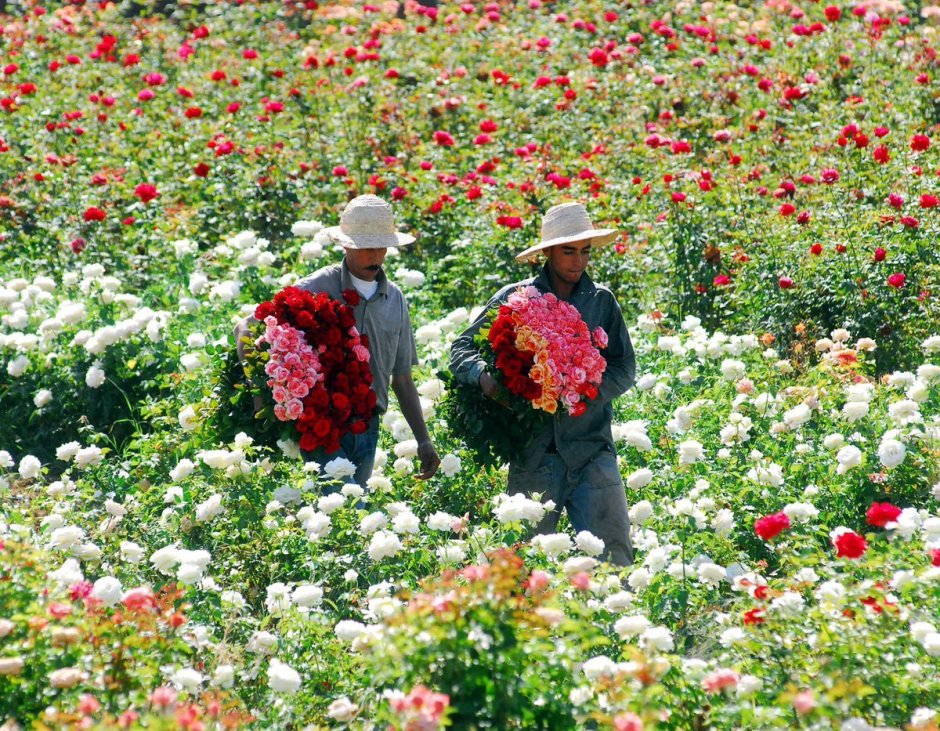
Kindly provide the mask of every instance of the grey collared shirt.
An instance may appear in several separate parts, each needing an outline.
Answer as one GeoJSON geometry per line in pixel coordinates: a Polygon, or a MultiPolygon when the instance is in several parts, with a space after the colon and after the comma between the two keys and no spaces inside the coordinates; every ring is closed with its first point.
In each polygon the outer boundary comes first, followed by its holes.
{"type": "MultiPolygon", "coordinates": [[[[573,470],[582,467],[604,448],[615,453],[611,428],[613,399],[625,392],[635,381],[636,370],[634,352],[620,308],[610,290],[594,282],[584,273],[567,301],[578,310],[590,330],[601,326],[608,335],[608,347],[601,352],[607,362],[597,399],[586,402],[586,411],[576,418],[560,412],[548,421],[544,429],[536,435],[525,455],[511,466],[516,470],[537,469],[553,437],[557,451],[568,467],[573,470]]],[[[458,381],[477,387],[485,366],[474,339],[484,322],[489,311],[503,303],[514,290],[521,286],[533,285],[543,292],[553,292],[548,277],[547,268],[543,267],[541,273],[536,277],[504,286],[489,300],[483,313],[454,341],[451,352],[450,367],[458,381]]]]}
{"type": "MultiPolygon", "coordinates": [[[[378,413],[385,413],[388,403],[388,393],[391,376],[410,374],[413,366],[419,364],[406,301],[399,288],[386,277],[384,270],[380,270],[377,277],[378,286],[376,292],[368,299],[361,296],[359,303],[354,309],[357,328],[369,337],[370,367],[373,378],[372,388],[376,392],[378,413]]],[[[294,286],[315,293],[324,292],[334,299],[341,301],[343,291],[355,288],[344,257],[342,263],[325,267],[298,281],[294,286]]]]}

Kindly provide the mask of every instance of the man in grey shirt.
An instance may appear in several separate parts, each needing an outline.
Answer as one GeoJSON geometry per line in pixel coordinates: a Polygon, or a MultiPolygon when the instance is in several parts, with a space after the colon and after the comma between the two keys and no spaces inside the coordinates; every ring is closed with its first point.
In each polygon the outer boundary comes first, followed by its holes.
{"type": "Polygon", "coordinates": [[[601,352],[607,363],[596,399],[586,402],[586,411],[576,418],[562,412],[549,419],[543,429],[536,434],[526,454],[510,463],[508,486],[509,493],[540,493],[557,504],[537,528],[538,533],[555,532],[562,507],[576,531],[586,530],[605,541],[603,557],[618,565],[629,565],[633,558],[625,493],[618,467],[612,435],[612,400],[626,391],[635,381],[635,356],[623,317],[611,290],[595,284],[585,272],[593,246],[609,243],[616,237],[616,230],[594,229],[585,208],[576,202],[553,207],[543,217],[542,241],[519,254],[516,260],[531,260],[543,251],[547,259],[539,276],[505,286],[491,298],[482,314],[453,342],[450,368],[459,382],[480,387],[487,397],[496,397],[501,389],[492,374],[488,373],[474,340],[490,310],[499,306],[520,286],[532,285],[544,293],[551,292],[577,309],[590,330],[600,326],[607,332],[608,344],[601,352]]]}
{"type": "MultiPolygon", "coordinates": [[[[354,290],[359,293],[359,301],[354,308],[357,329],[368,336],[373,389],[376,394],[376,412],[364,434],[348,434],[340,439],[340,451],[325,458],[345,457],[356,465],[355,480],[364,487],[373,470],[378,434],[379,416],[387,410],[389,384],[394,390],[403,414],[418,443],[418,455],[421,465],[420,479],[429,479],[437,470],[440,460],[430,439],[423,416],[419,398],[411,373],[418,360],[407,304],[399,288],[388,279],[382,267],[388,247],[408,245],[414,241],[413,237],[396,231],[390,205],[374,195],[362,195],[349,202],[342,213],[340,225],[326,229],[327,234],[344,247],[345,256],[341,264],[327,266],[300,280],[294,286],[315,293],[325,293],[335,300],[343,301],[343,291],[354,290]]],[[[239,356],[243,361],[245,344],[242,339],[248,333],[248,318],[236,327],[236,339],[239,356]]]]}

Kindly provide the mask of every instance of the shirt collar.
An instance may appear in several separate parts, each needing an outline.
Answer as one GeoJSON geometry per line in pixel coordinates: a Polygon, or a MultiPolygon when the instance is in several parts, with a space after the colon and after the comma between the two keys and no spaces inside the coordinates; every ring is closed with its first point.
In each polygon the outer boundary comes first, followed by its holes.
{"type": "MultiPolygon", "coordinates": [[[[571,293],[570,299],[583,294],[591,294],[596,288],[592,280],[587,272],[583,272],[581,277],[571,293]]],[[[543,266],[540,272],[533,282],[535,287],[544,292],[550,292],[555,293],[551,286],[547,262],[543,266]]]]}
{"type": "MultiPolygon", "coordinates": [[[[341,284],[343,291],[350,289],[354,289],[354,284],[352,280],[352,276],[344,256],[341,266],[341,284]]],[[[376,278],[378,285],[376,293],[388,297],[389,287],[388,280],[383,268],[380,268],[376,278]]]]}

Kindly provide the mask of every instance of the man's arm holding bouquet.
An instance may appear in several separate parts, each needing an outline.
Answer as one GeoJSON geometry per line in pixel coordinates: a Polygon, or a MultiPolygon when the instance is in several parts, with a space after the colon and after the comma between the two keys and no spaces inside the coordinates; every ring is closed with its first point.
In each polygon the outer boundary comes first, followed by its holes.
{"type": "Polygon", "coordinates": [[[611,293],[605,292],[608,301],[604,328],[607,334],[607,347],[600,351],[607,363],[598,392],[597,401],[602,404],[610,402],[627,391],[636,381],[636,365],[633,347],[619,306],[611,293]]]}
{"type": "Polygon", "coordinates": [[[470,386],[479,386],[486,397],[493,398],[498,394],[498,382],[486,369],[486,363],[481,355],[479,346],[474,340],[493,309],[497,307],[503,302],[505,293],[510,291],[512,287],[506,287],[491,298],[478,316],[462,334],[455,339],[451,350],[450,369],[457,381],[470,386]]]}

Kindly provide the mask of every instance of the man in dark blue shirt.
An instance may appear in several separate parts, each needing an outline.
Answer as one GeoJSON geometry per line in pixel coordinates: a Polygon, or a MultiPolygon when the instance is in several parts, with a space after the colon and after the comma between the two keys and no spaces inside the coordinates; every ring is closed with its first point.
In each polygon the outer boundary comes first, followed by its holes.
{"type": "Polygon", "coordinates": [[[556,505],[537,528],[538,533],[554,532],[563,507],[576,531],[588,531],[605,542],[603,557],[617,565],[629,565],[633,558],[625,493],[619,471],[611,428],[613,399],[625,392],[635,381],[635,357],[622,313],[610,289],[594,283],[586,272],[593,247],[612,242],[617,231],[594,228],[583,205],[574,202],[551,207],[542,222],[542,241],[519,254],[516,260],[529,261],[543,253],[547,259],[539,276],[505,286],[491,298],[482,314],[453,342],[450,368],[459,382],[479,386],[488,398],[498,395],[498,383],[487,370],[474,339],[490,311],[500,305],[520,286],[532,285],[543,292],[551,292],[576,308],[591,331],[600,326],[608,335],[608,345],[602,352],[607,364],[596,399],[587,402],[585,412],[576,418],[564,413],[556,414],[534,438],[526,454],[511,462],[507,488],[510,493],[540,493],[556,505]]]}

